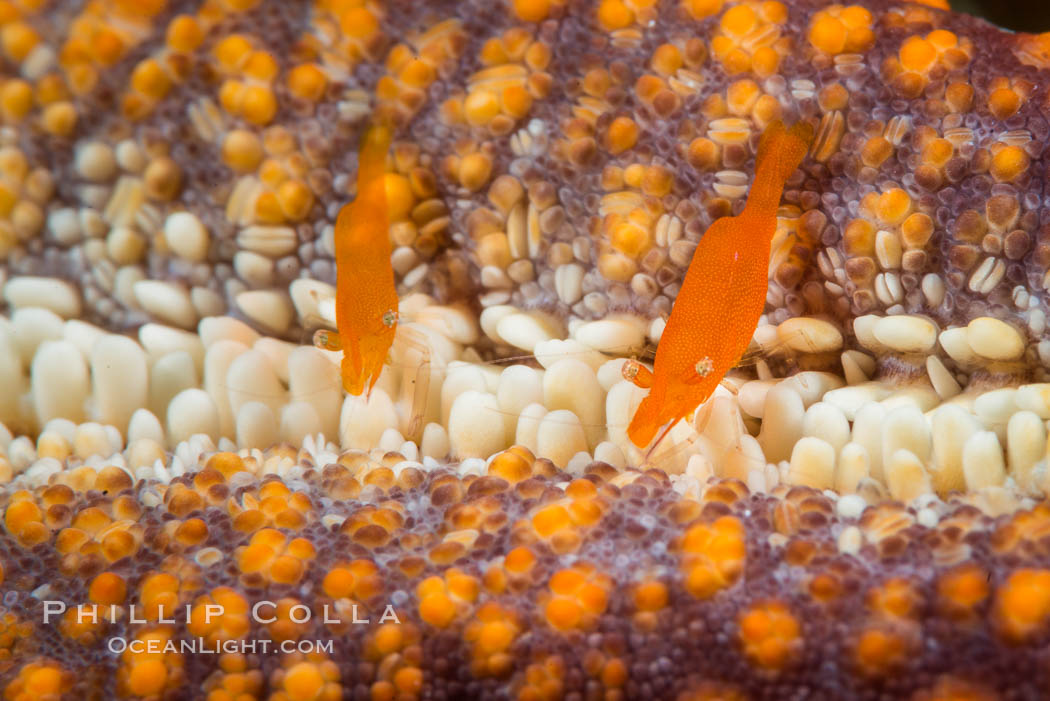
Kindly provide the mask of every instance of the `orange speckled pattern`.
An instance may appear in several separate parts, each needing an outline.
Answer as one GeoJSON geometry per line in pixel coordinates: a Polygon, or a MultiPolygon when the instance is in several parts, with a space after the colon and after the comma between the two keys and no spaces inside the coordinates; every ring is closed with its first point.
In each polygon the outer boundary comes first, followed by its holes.
{"type": "Polygon", "coordinates": [[[4,595],[0,615],[0,686],[6,698],[387,699],[557,698],[670,699],[854,698],[935,699],[1039,699],[1050,678],[1044,655],[1050,632],[1050,553],[1040,535],[1050,524],[1046,505],[995,518],[956,501],[945,504],[938,525],[923,525],[913,510],[891,502],[848,517],[822,492],[795,486],[757,495],[735,480],[710,483],[699,499],[679,495],[663,471],[619,471],[594,461],[575,480],[517,445],[500,455],[486,474],[462,477],[444,468],[427,473],[409,466],[379,487],[371,476],[390,466],[348,456],[326,466],[315,465],[306,451],[297,457],[304,470],[291,490],[277,477],[246,478],[257,458],[219,452],[207,461],[205,481],[188,474],[164,485],[115,484],[100,474],[1,498],[6,531],[46,522],[50,530],[29,554],[10,534],[0,540],[4,595]],[[128,521],[106,523],[129,497],[151,502],[135,520],[143,536],[138,556],[111,559],[85,540],[78,551],[59,549],[60,533],[73,527],[127,528],[128,521]],[[303,526],[274,528],[271,515],[235,529],[242,506],[279,495],[300,504],[303,526]],[[196,521],[193,543],[171,537],[168,525],[196,521]],[[188,492],[214,502],[186,513],[177,508],[188,492]],[[62,601],[69,609],[44,624],[45,600],[62,601]],[[499,475],[501,462],[521,463],[514,483],[499,475]],[[138,642],[115,655],[102,652],[113,639],[138,642]],[[366,520],[383,537],[339,526],[366,520]],[[357,484],[356,498],[333,501],[327,494],[348,491],[357,484]],[[208,654],[178,647],[182,640],[218,651],[208,654]],[[387,508],[401,517],[377,518],[387,508]]]}
{"type": "Polygon", "coordinates": [[[391,135],[389,127],[378,125],[370,128],[363,137],[358,166],[358,194],[354,202],[341,210],[336,222],[335,239],[337,271],[336,321],[343,353],[341,371],[344,389],[351,394],[359,395],[375,385],[394,339],[399,298],[394,285],[394,274],[390,264],[391,246],[387,231],[389,224],[385,167],[391,135]]]}
{"type": "MultiPolygon", "coordinates": [[[[639,346],[668,316],[654,371],[628,363],[629,378],[651,390],[629,431],[638,446],[695,409],[739,357],[762,313],[771,328],[803,317],[833,327],[838,341],[808,359],[818,371],[851,357],[864,384],[926,377],[934,360],[953,403],[977,404],[965,390],[1050,380],[1050,229],[1045,148],[1050,138],[1050,36],[1007,33],[932,0],[97,0],[0,0],[0,283],[24,276],[57,311],[4,339],[0,416],[5,434],[0,495],[0,694],[5,700],[536,701],[843,701],[1037,701],[1050,697],[1050,508],[1030,495],[1047,491],[1045,437],[1026,445],[1013,428],[1043,427],[1050,410],[1007,426],[994,403],[991,427],[970,446],[1001,440],[1021,467],[968,495],[924,472],[942,446],[885,433],[863,439],[885,455],[839,493],[763,479],[765,466],[791,477],[793,451],[759,447],[759,483],[662,472],[599,462],[597,439],[557,464],[510,434],[480,459],[448,460],[452,432],[436,421],[441,452],[382,437],[360,451],[295,433],[297,445],[269,441],[285,408],[253,395],[272,420],[260,441],[226,452],[237,428],[176,432],[160,410],[229,374],[205,354],[201,319],[232,315],[253,356],[287,354],[334,284],[337,324],[345,390],[360,395],[373,387],[392,344],[400,297],[421,294],[470,316],[492,308],[569,332],[614,314],[634,317],[639,346]],[[67,412],[37,407],[36,349],[54,341],[72,361],[97,337],[142,328],[165,338],[138,351],[150,361],[147,461],[74,449],[50,421],[73,428],[102,404],[101,392],[67,412]],[[930,346],[967,334],[954,356],[909,350],[856,362],[864,316],[929,318],[930,346]],[[905,505],[886,496],[888,465],[903,442],[935,491],[905,505]],[[192,378],[163,369],[174,358],[192,378]]],[[[433,365],[475,364],[516,352],[496,329],[446,329],[457,350],[433,365]]],[[[306,407],[330,434],[357,426],[306,407]]],[[[799,425],[817,400],[790,387],[799,425]]],[[[878,409],[924,413],[902,393],[878,409]]],[[[496,375],[486,366],[475,384],[490,389],[496,375]]],[[[743,428],[763,437],[756,413],[743,428]]],[[[295,379],[273,375],[281,395],[295,379]]],[[[123,416],[116,443],[131,433],[123,416]]]]}
{"type": "Polygon", "coordinates": [[[717,219],[702,236],[658,346],[650,392],[640,404],[627,430],[633,443],[642,449],[652,441],[661,425],[679,421],[708,399],[730,368],[737,363],[750,342],[767,299],[770,242],[776,230],[776,213],[784,185],[803,159],[813,138],[812,127],[802,121],[787,131],[781,121],[773,121],[764,132],[756,158],[756,173],[745,207],[740,215],[717,219]]]}

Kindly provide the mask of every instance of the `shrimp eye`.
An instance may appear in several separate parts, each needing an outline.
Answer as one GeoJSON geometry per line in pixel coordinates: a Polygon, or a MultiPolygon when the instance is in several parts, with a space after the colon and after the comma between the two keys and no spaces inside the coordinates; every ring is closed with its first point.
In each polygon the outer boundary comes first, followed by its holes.
{"type": "Polygon", "coordinates": [[[314,346],[320,349],[332,351],[338,351],[342,349],[341,339],[338,333],[327,329],[318,329],[313,336],[313,342],[314,346]]]}
{"type": "Polygon", "coordinates": [[[622,376],[628,381],[643,389],[650,388],[652,385],[653,376],[651,371],[636,360],[631,359],[626,361],[622,367],[622,376]]]}
{"type": "Polygon", "coordinates": [[[696,362],[695,369],[697,375],[702,378],[707,377],[714,369],[713,361],[707,356],[705,356],[696,362]]]}
{"type": "Polygon", "coordinates": [[[382,321],[384,325],[388,328],[392,328],[396,325],[397,321],[397,313],[393,310],[387,310],[382,317],[382,321]]]}

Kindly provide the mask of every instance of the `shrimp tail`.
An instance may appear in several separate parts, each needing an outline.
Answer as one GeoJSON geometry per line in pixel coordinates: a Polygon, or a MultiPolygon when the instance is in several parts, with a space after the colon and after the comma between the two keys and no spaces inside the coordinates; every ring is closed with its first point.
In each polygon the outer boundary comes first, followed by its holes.
{"type": "Polygon", "coordinates": [[[778,120],[770,124],[763,133],[756,155],[755,179],[749,194],[745,210],[765,218],[774,217],[782,195],[785,182],[798,167],[808,151],[814,137],[813,127],[807,122],[801,120],[788,129],[778,120]]]}

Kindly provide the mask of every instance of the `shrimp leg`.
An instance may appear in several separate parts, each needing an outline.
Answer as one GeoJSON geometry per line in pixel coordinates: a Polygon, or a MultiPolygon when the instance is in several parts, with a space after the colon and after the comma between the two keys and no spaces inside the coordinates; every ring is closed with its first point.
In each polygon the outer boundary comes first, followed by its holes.
{"type": "Polygon", "coordinates": [[[398,327],[394,346],[400,346],[401,355],[406,356],[415,355],[415,369],[405,369],[401,382],[401,398],[409,405],[409,413],[404,418],[404,437],[418,442],[421,438],[428,407],[432,366],[431,350],[424,334],[409,326],[403,324],[398,327]]]}

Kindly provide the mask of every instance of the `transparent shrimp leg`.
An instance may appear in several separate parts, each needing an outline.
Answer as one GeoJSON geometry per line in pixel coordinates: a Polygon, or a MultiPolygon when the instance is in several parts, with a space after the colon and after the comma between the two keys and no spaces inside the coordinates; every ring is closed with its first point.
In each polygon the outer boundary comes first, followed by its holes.
{"type": "MultiPolygon", "coordinates": [[[[620,371],[623,378],[641,389],[651,389],[654,377],[653,372],[635,358],[626,360],[620,371]]],[[[680,419],[669,423],[661,430],[644,454],[644,464],[654,464],[656,456],[665,438],[681,423],[680,419]]]]}
{"type": "Polygon", "coordinates": [[[720,385],[734,396],[738,396],[738,390],[736,386],[732,384],[729,380],[725,379],[720,381],[720,385]]]}
{"type": "MultiPolygon", "coordinates": [[[[399,405],[399,414],[402,407],[407,406],[407,410],[402,416],[403,435],[406,439],[416,441],[420,439],[427,412],[430,390],[431,368],[431,350],[424,334],[406,325],[400,324],[397,329],[394,344],[387,358],[387,367],[404,367],[400,380],[399,394],[401,401],[399,405]],[[407,361],[407,364],[395,362],[395,355],[407,361]]],[[[313,333],[313,345],[323,350],[338,352],[342,350],[342,343],[338,332],[330,329],[320,329],[313,333]]]]}
{"type": "Polygon", "coordinates": [[[424,334],[404,324],[398,326],[395,344],[403,346],[399,349],[402,355],[415,355],[414,367],[405,368],[401,381],[401,397],[409,406],[407,415],[403,417],[405,429],[404,435],[406,439],[418,442],[421,438],[428,407],[432,366],[431,350],[424,334]]]}

